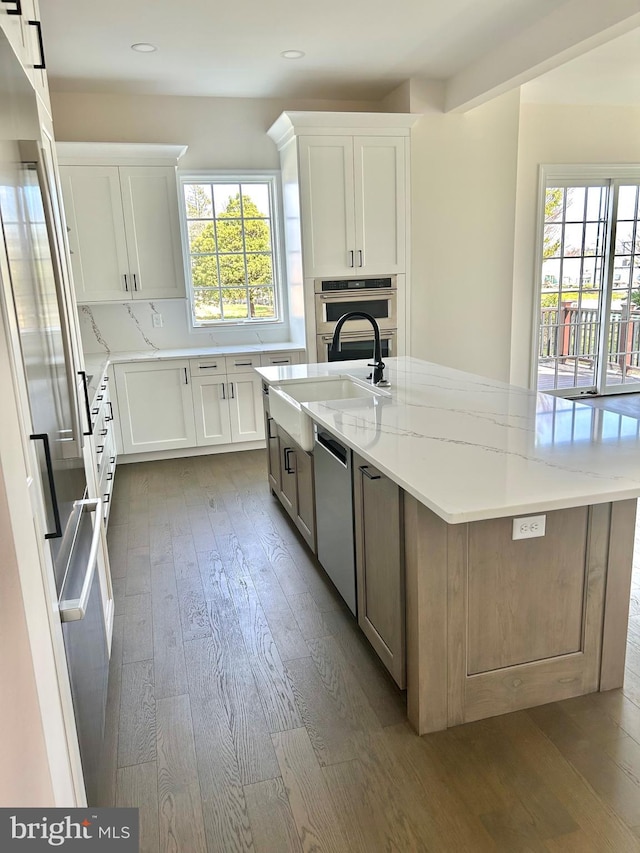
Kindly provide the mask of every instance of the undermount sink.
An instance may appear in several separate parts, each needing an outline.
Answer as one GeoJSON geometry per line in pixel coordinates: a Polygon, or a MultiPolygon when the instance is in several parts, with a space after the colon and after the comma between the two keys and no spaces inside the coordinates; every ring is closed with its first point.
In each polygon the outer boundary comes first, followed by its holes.
{"type": "Polygon", "coordinates": [[[312,420],[302,407],[302,403],[336,401],[361,398],[388,397],[390,393],[349,377],[337,376],[335,377],[324,377],[313,380],[292,381],[272,386],[269,391],[270,415],[300,446],[303,450],[312,451],[314,441],[312,420]]]}

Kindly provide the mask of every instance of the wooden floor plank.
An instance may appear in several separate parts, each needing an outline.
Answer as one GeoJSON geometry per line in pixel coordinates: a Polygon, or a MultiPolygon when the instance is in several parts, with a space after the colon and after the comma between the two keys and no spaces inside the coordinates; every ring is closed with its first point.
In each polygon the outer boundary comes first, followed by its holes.
{"type": "Polygon", "coordinates": [[[153,635],[151,593],[142,594],[126,596],[124,605],[123,658],[124,664],[138,661],[153,659],[153,635]]]}
{"type": "Polygon", "coordinates": [[[119,808],[138,808],[139,812],[140,853],[159,853],[159,818],[156,762],[150,762],[126,767],[118,769],[115,806],[119,808]]]}
{"type": "Polygon", "coordinates": [[[288,598],[290,606],[298,623],[301,633],[305,640],[329,636],[331,632],[329,627],[325,621],[315,601],[309,592],[299,594],[289,595],[288,598]]]}
{"type": "Polygon", "coordinates": [[[189,529],[188,533],[180,535],[172,535],[173,561],[177,580],[185,580],[194,577],[200,577],[194,541],[189,529]]]}
{"type": "MultiPolygon", "coordinates": [[[[216,689],[215,683],[226,675],[217,666],[220,662],[214,642],[209,638],[188,642],[185,647],[188,664],[191,710],[194,732],[198,771],[208,849],[242,853],[253,850],[253,839],[247,811],[235,743],[231,732],[225,700],[226,691],[216,689]]],[[[259,755],[253,755],[253,764],[259,755]]],[[[245,717],[250,715],[248,708],[245,717]]]]}
{"type": "Polygon", "coordinates": [[[173,561],[172,537],[168,524],[151,523],[149,526],[150,544],[149,549],[150,559],[150,563],[152,567],[173,561]]]}
{"type": "Polygon", "coordinates": [[[151,572],[149,548],[148,547],[137,547],[129,549],[127,555],[126,580],[126,596],[135,595],[151,592],[151,572]]]}
{"type": "Polygon", "coordinates": [[[293,730],[274,733],[272,737],[282,776],[304,853],[346,853],[349,848],[346,840],[339,826],[338,818],[332,803],[327,786],[321,770],[315,759],[313,750],[306,729],[301,728],[293,730]]]}
{"type": "Polygon", "coordinates": [[[188,851],[192,853],[207,853],[201,795],[197,769],[189,697],[185,695],[159,699],[157,705],[157,745],[158,789],[160,845],[162,850],[188,851]]]}
{"type": "Polygon", "coordinates": [[[244,787],[244,792],[253,834],[256,853],[302,853],[302,848],[282,777],[278,777],[244,787]]]}
{"type": "Polygon", "coordinates": [[[265,612],[266,619],[282,660],[285,662],[309,655],[309,649],[300,631],[299,626],[291,609],[287,607],[286,611],[273,611],[269,613],[265,612]]]}
{"type": "Polygon", "coordinates": [[[213,611],[211,618],[214,633],[213,637],[187,643],[186,648],[189,676],[190,695],[205,700],[209,697],[215,697],[227,722],[238,769],[238,778],[243,785],[274,777],[279,771],[262,706],[249,662],[246,656],[239,632],[234,632],[228,621],[213,611]]]}
{"type": "Polygon", "coordinates": [[[180,617],[174,568],[172,563],[155,566],[153,571],[152,588],[153,628],[156,699],[180,695],[187,693],[187,682],[180,617]]]}
{"type": "Polygon", "coordinates": [[[194,639],[210,636],[211,630],[207,605],[201,580],[199,576],[176,581],[183,639],[184,642],[194,639]]]}
{"type": "Polygon", "coordinates": [[[229,579],[239,623],[270,731],[275,732],[300,727],[302,723],[295,700],[290,678],[284,667],[257,595],[249,578],[229,579]]]}
{"type": "Polygon", "coordinates": [[[124,615],[115,615],[113,625],[112,643],[109,670],[103,741],[101,752],[101,764],[98,779],[98,802],[90,805],[97,805],[103,807],[110,807],[114,805],[115,798],[116,775],[118,764],[118,744],[120,721],[121,699],[124,615]]]}
{"type": "Polygon", "coordinates": [[[147,660],[122,665],[121,705],[119,730],[118,767],[153,761],[156,757],[156,701],[154,692],[153,661],[147,660]]]}

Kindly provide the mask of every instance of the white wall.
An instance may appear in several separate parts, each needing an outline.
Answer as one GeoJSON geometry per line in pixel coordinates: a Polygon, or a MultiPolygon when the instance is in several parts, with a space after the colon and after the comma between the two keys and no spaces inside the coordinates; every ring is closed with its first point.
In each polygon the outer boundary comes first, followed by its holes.
{"type": "MultiPolygon", "coordinates": [[[[66,93],[51,92],[51,97],[56,140],[68,141],[179,143],[188,145],[188,151],[179,163],[179,169],[185,171],[237,169],[280,169],[276,146],[265,132],[284,109],[303,110],[380,111],[380,103],[356,101],[249,99],[66,93]]],[[[248,328],[217,328],[212,331],[195,331],[190,326],[184,301],[154,302],[155,310],[162,312],[164,324],[162,329],[153,328],[151,321],[154,310],[149,303],[96,305],[80,313],[80,325],[85,352],[105,350],[93,333],[96,326],[111,350],[136,350],[157,347],[183,347],[235,343],[281,342],[289,339],[289,324],[248,328]]]]}
{"type": "Polygon", "coordinates": [[[520,120],[514,260],[511,363],[510,381],[516,384],[529,385],[533,347],[532,336],[535,295],[535,251],[538,181],[539,165],[545,164],[592,163],[637,163],[640,159],[640,107],[590,105],[586,106],[522,103],[520,114],[520,120]]]}
{"type": "Polygon", "coordinates": [[[508,379],[509,372],[514,226],[518,145],[519,91],[508,93],[463,115],[440,112],[441,90],[431,82],[412,91],[411,111],[426,113],[412,130],[412,262],[411,355],[501,380],[508,379]]]}

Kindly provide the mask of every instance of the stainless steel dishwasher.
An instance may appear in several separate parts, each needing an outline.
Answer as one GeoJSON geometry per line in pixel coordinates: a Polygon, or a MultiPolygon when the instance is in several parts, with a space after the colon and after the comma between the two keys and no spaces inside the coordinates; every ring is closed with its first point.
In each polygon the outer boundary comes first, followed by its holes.
{"type": "Polygon", "coordinates": [[[356,588],[353,517],[352,464],[352,451],[328,432],[316,426],[314,452],[316,516],[317,553],[319,561],[352,612],[356,615],[356,588]]]}

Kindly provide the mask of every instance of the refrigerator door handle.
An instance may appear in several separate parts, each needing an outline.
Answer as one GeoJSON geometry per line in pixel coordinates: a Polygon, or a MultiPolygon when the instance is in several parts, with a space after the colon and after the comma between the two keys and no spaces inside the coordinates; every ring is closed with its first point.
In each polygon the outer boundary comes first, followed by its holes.
{"type": "Polygon", "coordinates": [[[74,507],[81,506],[83,512],[95,512],[93,532],[88,560],[80,596],[78,599],[63,600],[59,604],[59,611],[62,622],[78,621],[84,618],[86,612],[97,559],[97,555],[100,542],[101,524],[101,506],[102,502],[100,498],[75,501],[74,507]]]}
{"type": "Polygon", "coordinates": [[[62,533],[58,503],[56,493],[50,449],[49,438],[47,433],[38,433],[29,435],[30,440],[39,440],[43,442],[47,472],[47,475],[51,498],[55,529],[54,532],[45,534],[45,539],[62,538],[62,533]]]}
{"type": "Polygon", "coordinates": [[[93,425],[91,417],[91,410],[88,393],[87,372],[83,370],[78,372],[78,375],[82,376],[84,396],[88,430],[83,432],[84,436],[93,435],[93,425]]]}

